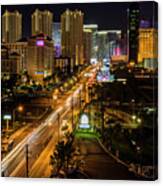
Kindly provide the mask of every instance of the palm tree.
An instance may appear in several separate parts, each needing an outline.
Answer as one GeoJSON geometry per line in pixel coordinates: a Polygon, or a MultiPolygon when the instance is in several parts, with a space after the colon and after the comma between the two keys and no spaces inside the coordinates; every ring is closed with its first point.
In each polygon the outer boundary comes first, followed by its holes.
{"type": "Polygon", "coordinates": [[[68,137],[66,142],[62,141],[58,142],[58,144],[57,144],[53,154],[51,157],[51,159],[50,163],[52,166],[52,172],[51,177],[56,177],[60,176],[60,173],[61,171],[64,172],[64,176],[67,177],[69,172],[69,166],[72,166],[70,165],[75,164],[74,159],[73,159],[75,154],[74,154],[76,150],[73,146],[74,137],[71,133],[68,137]]]}

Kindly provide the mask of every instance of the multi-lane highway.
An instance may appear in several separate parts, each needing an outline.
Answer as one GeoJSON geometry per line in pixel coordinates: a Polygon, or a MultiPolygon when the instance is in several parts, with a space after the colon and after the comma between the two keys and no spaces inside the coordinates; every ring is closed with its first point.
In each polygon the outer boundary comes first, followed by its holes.
{"type": "Polygon", "coordinates": [[[81,84],[73,93],[62,101],[62,107],[60,106],[53,112],[51,113],[44,123],[43,123],[35,130],[20,142],[3,160],[2,163],[2,172],[4,176],[25,176],[26,172],[26,159],[25,148],[28,143],[28,149],[30,158],[29,167],[34,163],[42,151],[47,145],[51,139],[58,130],[56,127],[58,127],[57,122],[58,124],[58,114],[60,115],[60,119],[62,119],[62,117],[70,108],[71,110],[72,102],[72,97],[73,99],[73,106],[74,108],[77,104],[78,102],[77,98],[78,99],[77,95],[78,95],[82,88],[81,84]]]}
{"type": "MultiPolygon", "coordinates": [[[[27,176],[27,166],[26,162],[27,158],[26,148],[28,145],[28,158],[29,162],[28,165],[28,169],[32,168],[32,167],[41,154],[46,148],[51,141],[55,141],[58,135],[58,128],[60,124],[60,123],[64,116],[71,108],[75,109],[79,104],[79,93],[82,92],[83,88],[83,83],[87,82],[87,78],[83,76],[83,74],[92,70],[93,69],[89,67],[83,71],[79,76],[80,80],[79,81],[75,86],[73,90],[72,92],[72,90],[63,96],[61,96],[60,100],[57,105],[55,109],[40,126],[29,134],[16,146],[14,148],[7,156],[3,159],[1,164],[2,176],[6,176],[23,177],[27,176]],[[59,120],[61,121],[58,121],[58,117],[59,115],[59,120]]],[[[33,172],[32,175],[34,177],[33,172]]]]}
{"type": "MultiPolygon", "coordinates": [[[[64,138],[64,131],[62,131],[62,121],[61,123],[60,130],[59,132],[59,137],[58,135],[57,133],[55,133],[50,141],[44,150],[43,150],[38,158],[32,166],[29,171],[29,177],[50,177],[51,173],[50,159],[50,155],[52,155],[55,146],[58,141],[59,140],[64,138]],[[60,138],[58,140],[58,137],[60,138]]],[[[62,116],[61,120],[67,119],[71,120],[72,115],[71,110],[70,108],[69,110],[65,111],[65,112],[62,116]]],[[[58,130],[57,123],[56,124],[56,130],[58,130]]],[[[71,131],[71,126],[69,126],[69,127],[71,131]]]]}

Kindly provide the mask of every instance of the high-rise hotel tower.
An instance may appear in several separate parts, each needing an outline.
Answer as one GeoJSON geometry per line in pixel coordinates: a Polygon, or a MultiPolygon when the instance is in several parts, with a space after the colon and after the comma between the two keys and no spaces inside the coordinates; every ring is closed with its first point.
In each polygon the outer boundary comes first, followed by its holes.
{"type": "Polygon", "coordinates": [[[16,10],[13,12],[9,12],[7,9],[2,16],[2,42],[9,43],[13,43],[22,38],[22,14],[21,14],[16,10]]]}
{"type": "Polygon", "coordinates": [[[134,64],[138,63],[137,62],[138,52],[138,45],[139,29],[140,15],[140,11],[139,4],[138,2],[134,2],[133,4],[132,2],[128,10],[128,51],[129,59],[129,63],[134,64]]]}
{"type": "Polygon", "coordinates": [[[50,37],[51,39],[52,37],[52,29],[53,17],[53,13],[51,13],[51,12],[47,10],[41,11],[38,9],[36,9],[34,13],[33,13],[31,17],[31,21],[32,35],[36,35],[42,33],[50,37]]]}
{"type": "Polygon", "coordinates": [[[71,59],[71,68],[73,68],[75,66],[83,65],[84,60],[83,57],[83,13],[80,11],[77,10],[73,11],[67,10],[61,15],[61,36],[62,54],[63,56],[70,57],[71,59]]]}

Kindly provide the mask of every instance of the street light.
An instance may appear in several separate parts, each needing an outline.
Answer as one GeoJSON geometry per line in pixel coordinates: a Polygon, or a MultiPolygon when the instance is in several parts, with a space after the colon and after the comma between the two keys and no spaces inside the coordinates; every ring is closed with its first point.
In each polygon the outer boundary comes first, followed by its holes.
{"type": "Polygon", "coordinates": [[[18,107],[13,110],[13,124],[14,126],[15,118],[15,113],[16,111],[21,112],[23,112],[24,108],[22,105],[19,105],[18,107]]]}
{"type": "Polygon", "coordinates": [[[57,100],[58,96],[57,95],[53,95],[53,100],[57,100]]]}
{"type": "Polygon", "coordinates": [[[135,114],[135,99],[133,99],[131,100],[132,110],[132,114],[135,114]]]}
{"type": "Polygon", "coordinates": [[[142,121],[140,118],[137,118],[137,121],[140,125],[142,121]]]}
{"type": "Polygon", "coordinates": [[[135,120],[136,119],[136,115],[132,115],[132,119],[135,120]]]}
{"type": "Polygon", "coordinates": [[[133,118],[134,123],[141,124],[142,122],[141,118],[137,117],[136,115],[132,115],[132,120],[133,118]]]}
{"type": "Polygon", "coordinates": [[[20,112],[22,112],[24,108],[23,107],[22,105],[19,105],[17,110],[20,112]]]}
{"type": "Polygon", "coordinates": [[[57,117],[58,129],[58,144],[60,140],[60,114],[58,112],[57,117]]]}

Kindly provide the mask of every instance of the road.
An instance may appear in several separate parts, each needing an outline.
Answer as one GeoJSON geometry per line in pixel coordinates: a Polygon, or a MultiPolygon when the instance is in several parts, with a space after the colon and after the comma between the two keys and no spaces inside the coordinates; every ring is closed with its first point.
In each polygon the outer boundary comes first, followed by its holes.
{"type": "Polygon", "coordinates": [[[26,136],[33,131],[36,126],[30,123],[27,124],[27,125],[18,130],[9,137],[9,140],[14,140],[14,144],[13,147],[14,147],[20,143],[24,138],[26,136]]]}
{"type": "Polygon", "coordinates": [[[54,134],[58,132],[58,124],[57,126],[58,120],[58,113],[62,119],[62,115],[70,109],[72,104],[71,100],[73,96],[73,106],[75,107],[78,102],[77,101],[77,95],[81,88],[81,86],[79,86],[77,90],[72,93],[74,94],[72,94],[66,98],[65,97],[66,100],[63,99],[62,107],[60,106],[53,112],[51,113],[44,123],[43,123],[35,130],[20,142],[3,160],[2,163],[2,170],[6,170],[3,174],[6,176],[15,176],[24,177],[26,172],[25,167],[25,145],[28,144],[29,146],[29,153],[31,157],[30,159],[30,163],[29,168],[34,163],[53,136],[54,134]],[[16,167],[16,169],[13,168],[16,167]]]}
{"type": "MultiPolygon", "coordinates": [[[[65,112],[72,108],[72,104],[74,108],[78,107],[79,99],[79,95],[80,91],[82,91],[83,87],[83,83],[85,83],[86,79],[82,73],[82,77],[76,85],[71,93],[68,94],[61,97],[60,100],[55,108],[55,109],[47,118],[42,124],[28,135],[17,145],[15,147],[3,160],[1,164],[2,176],[21,177],[25,177],[26,175],[26,159],[25,148],[28,143],[28,148],[30,159],[30,161],[28,167],[32,167],[40,155],[42,151],[46,148],[49,142],[52,141],[53,137],[56,138],[58,131],[58,127],[57,123],[59,123],[58,120],[58,115],[62,118],[65,112]]],[[[93,69],[89,67],[88,67],[81,73],[88,72],[93,69]]]]}
{"type": "MultiPolygon", "coordinates": [[[[50,162],[50,157],[53,153],[56,143],[57,145],[58,139],[58,134],[55,133],[50,141],[46,147],[41,153],[39,157],[33,165],[29,171],[29,177],[36,178],[41,178],[39,177],[46,178],[50,177],[51,173],[51,165],[49,164],[50,162]]],[[[67,110],[62,116],[61,120],[69,118],[71,121],[71,110],[67,110]]],[[[61,131],[61,127],[60,126],[59,139],[59,140],[63,139],[63,131],[61,131]]],[[[57,123],[56,126],[56,130],[58,130],[57,127],[57,123]]]]}
{"type": "MultiPolygon", "coordinates": [[[[5,145],[9,144],[7,143],[9,142],[13,140],[14,140],[14,142],[12,148],[16,147],[26,136],[34,130],[37,126],[30,123],[27,123],[29,124],[25,124],[27,125],[23,127],[18,130],[12,134],[11,135],[8,140],[7,138],[6,140],[5,136],[3,137],[2,138],[2,144],[5,143],[6,143],[5,145]]],[[[12,149],[8,151],[1,154],[2,156],[2,161],[3,159],[12,149]]]]}
{"type": "Polygon", "coordinates": [[[123,180],[127,179],[129,180],[138,179],[133,173],[129,172],[127,168],[123,165],[119,163],[117,163],[115,159],[114,159],[110,156],[104,152],[104,151],[97,141],[98,140],[91,138],[93,139],[81,138],[77,138],[75,143],[80,149],[82,157],[85,162],[84,172],[88,175],[89,178],[94,179],[114,179],[123,180]]]}

